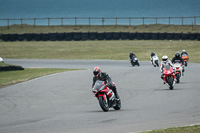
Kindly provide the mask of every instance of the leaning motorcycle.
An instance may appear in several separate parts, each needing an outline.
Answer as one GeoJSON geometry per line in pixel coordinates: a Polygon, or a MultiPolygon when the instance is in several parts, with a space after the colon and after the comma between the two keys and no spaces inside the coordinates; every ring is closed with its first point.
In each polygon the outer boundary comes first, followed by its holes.
{"type": "Polygon", "coordinates": [[[182,56],[183,62],[184,60],[184,64],[187,68],[188,62],[188,58],[187,54],[183,54],[182,56]]]}
{"type": "Polygon", "coordinates": [[[139,66],[140,66],[137,56],[133,56],[135,57],[132,57],[131,62],[132,66],[138,65],[139,66]]]}
{"type": "Polygon", "coordinates": [[[176,77],[176,83],[179,83],[183,73],[182,72],[182,68],[183,70],[181,63],[175,63],[174,65],[176,73],[175,75],[176,77]]]}
{"type": "Polygon", "coordinates": [[[156,66],[159,67],[159,59],[157,55],[155,55],[151,58],[150,56],[151,61],[150,61],[155,68],[156,66]]]}
{"type": "MultiPolygon", "coordinates": [[[[112,107],[116,110],[120,110],[121,106],[121,101],[120,99],[116,99],[116,97],[114,93],[110,88],[106,86],[105,81],[103,81],[97,80],[92,90],[95,95],[96,98],[98,99],[100,106],[104,112],[106,112],[110,110],[108,109],[112,107]]],[[[112,83],[116,86],[114,83],[114,82],[112,83]]]]}
{"type": "Polygon", "coordinates": [[[163,78],[165,83],[169,88],[169,89],[173,90],[175,83],[175,76],[174,71],[172,67],[168,65],[166,65],[163,69],[164,73],[162,74],[164,75],[163,78]]]}

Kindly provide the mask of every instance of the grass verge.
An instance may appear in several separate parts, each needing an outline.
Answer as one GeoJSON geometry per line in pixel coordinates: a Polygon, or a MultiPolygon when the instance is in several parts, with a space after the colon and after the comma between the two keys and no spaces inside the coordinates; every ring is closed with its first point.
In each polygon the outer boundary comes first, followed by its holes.
{"type": "Polygon", "coordinates": [[[1,57],[4,58],[28,59],[97,59],[120,60],[128,60],[129,52],[132,51],[138,56],[139,60],[149,60],[150,54],[153,51],[158,55],[161,60],[162,55],[167,55],[171,59],[175,56],[175,52],[181,52],[184,48],[188,53],[190,58],[188,62],[196,62],[200,63],[200,41],[184,41],[152,40],[147,41],[145,40],[120,40],[114,41],[56,41],[55,42],[49,41],[38,41],[40,42],[35,41],[27,42],[29,41],[18,42],[20,41],[12,42],[0,42],[0,49],[1,57]]]}
{"type": "Polygon", "coordinates": [[[0,72],[0,88],[10,85],[18,83],[32,79],[47,75],[66,71],[78,70],[76,69],[61,69],[45,68],[26,68],[22,71],[10,71],[0,72]]]}
{"type": "Polygon", "coordinates": [[[193,125],[195,126],[190,126],[180,127],[176,127],[164,129],[159,129],[151,131],[138,132],[141,133],[200,133],[200,125],[193,125]]]}

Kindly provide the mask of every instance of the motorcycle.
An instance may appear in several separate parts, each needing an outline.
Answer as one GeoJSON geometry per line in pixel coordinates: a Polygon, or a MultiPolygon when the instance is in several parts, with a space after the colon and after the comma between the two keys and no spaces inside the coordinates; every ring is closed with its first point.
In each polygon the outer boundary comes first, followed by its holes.
{"type": "Polygon", "coordinates": [[[131,62],[132,66],[138,65],[139,66],[140,66],[137,56],[133,56],[135,57],[132,57],[131,62]]]}
{"type": "Polygon", "coordinates": [[[188,58],[187,54],[183,54],[182,56],[183,62],[184,60],[184,64],[187,68],[188,62],[188,58]]]}
{"type": "MultiPolygon", "coordinates": [[[[113,107],[116,110],[120,110],[121,106],[121,101],[120,99],[116,99],[116,97],[114,93],[110,88],[106,86],[105,81],[103,81],[97,80],[92,90],[95,95],[95,96],[99,101],[100,106],[104,112],[106,112],[110,109],[109,108],[113,107]]],[[[112,83],[116,86],[114,82],[112,83]]]]}
{"type": "Polygon", "coordinates": [[[164,73],[162,74],[164,75],[163,78],[165,83],[169,88],[169,89],[173,90],[175,83],[175,76],[174,71],[172,67],[168,65],[166,65],[163,69],[164,73]]]}
{"type": "Polygon", "coordinates": [[[151,58],[150,56],[151,61],[150,61],[153,66],[156,67],[156,66],[159,67],[159,62],[158,64],[159,60],[159,59],[157,55],[155,55],[151,58]]]}
{"type": "Polygon", "coordinates": [[[183,69],[181,63],[176,63],[174,64],[176,75],[175,73],[176,79],[176,83],[179,83],[183,73],[182,72],[183,69]]]}

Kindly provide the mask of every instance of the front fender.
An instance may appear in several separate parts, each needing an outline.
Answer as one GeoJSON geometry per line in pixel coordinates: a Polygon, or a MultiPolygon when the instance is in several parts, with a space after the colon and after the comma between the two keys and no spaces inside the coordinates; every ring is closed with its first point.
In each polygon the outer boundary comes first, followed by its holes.
{"type": "Polygon", "coordinates": [[[106,100],[107,102],[106,94],[99,94],[98,98],[99,97],[101,97],[102,96],[105,102],[106,100]]]}

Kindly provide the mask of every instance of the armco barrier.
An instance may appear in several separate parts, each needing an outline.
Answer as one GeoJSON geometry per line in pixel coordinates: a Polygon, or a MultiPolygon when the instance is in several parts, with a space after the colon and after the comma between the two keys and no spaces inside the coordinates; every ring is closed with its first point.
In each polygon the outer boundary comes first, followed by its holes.
{"type": "Polygon", "coordinates": [[[62,41],[67,40],[65,41],[70,41],[75,40],[73,41],[88,40],[132,40],[136,39],[139,40],[200,40],[199,37],[199,35],[200,33],[142,33],[134,32],[136,33],[128,32],[106,32],[102,33],[92,32],[83,32],[85,33],[79,32],[71,32],[69,33],[43,33],[39,34],[35,33],[34,34],[30,33],[26,34],[2,34],[0,35],[0,39],[3,41],[21,41],[25,40],[30,41],[54,41],[62,41]]]}
{"type": "Polygon", "coordinates": [[[0,34],[0,41],[2,38],[2,34],[0,34]]]}
{"type": "Polygon", "coordinates": [[[103,33],[105,34],[105,40],[112,40],[113,38],[112,32],[107,32],[103,33]]]}

